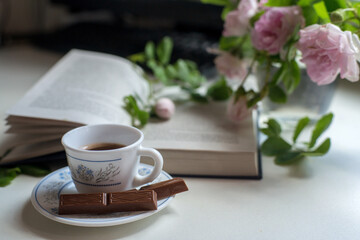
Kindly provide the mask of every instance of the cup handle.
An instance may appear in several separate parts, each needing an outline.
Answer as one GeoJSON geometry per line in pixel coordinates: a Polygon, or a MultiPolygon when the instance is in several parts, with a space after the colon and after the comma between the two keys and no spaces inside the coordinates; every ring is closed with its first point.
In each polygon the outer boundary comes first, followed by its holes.
{"type": "Polygon", "coordinates": [[[150,174],[143,176],[137,174],[134,179],[134,186],[139,186],[152,181],[159,176],[162,170],[163,166],[163,158],[161,154],[156,150],[152,148],[148,148],[140,146],[139,150],[138,151],[138,155],[142,156],[146,156],[152,158],[154,161],[154,167],[150,174]]]}

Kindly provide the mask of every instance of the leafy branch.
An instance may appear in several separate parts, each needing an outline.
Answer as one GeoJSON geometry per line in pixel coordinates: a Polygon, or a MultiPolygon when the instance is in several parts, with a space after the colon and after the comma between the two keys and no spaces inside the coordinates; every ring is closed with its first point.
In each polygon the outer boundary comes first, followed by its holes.
{"type": "Polygon", "coordinates": [[[144,52],[139,53],[132,55],[128,57],[131,61],[145,65],[152,73],[152,77],[148,78],[155,83],[161,83],[166,86],[170,86],[177,85],[181,87],[185,90],[191,91],[200,87],[202,83],[206,81],[205,77],[201,75],[196,63],[192,61],[183,59],[179,59],[173,64],[170,63],[173,47],[173,42],[170,37],[164,37],[157,46],[152,41],[148,42],[145,46],[144,52]]]}
{"type": "Polygon", "coordinates": [[[270,156],[274,156],[275,163],[281,165],[291,164],[300,160],[307,156],[323,156],[328,152],[330,148],[331,142],[330,138],[327,138],[321,143],[316,146],[316,144],[320,136],[327,130],[331,123],[334,115],[330,113],[325,115],[317,121],[314,127],[309,141],[300,143],[297,141],[299,136],[308,125],[310,123],[310,119],[307,116],[299,120],[295,128],[292,138],[292,142],[290,143],[280,136],[282,131],[280,124],[274,119],[269,119],[267,123],[267,127],[260,129],[268,138],[263,142],[261,146],[261,150],[264,155],[270,156]]]}
{"type": "Polygon", "coordinates": [[[190,60],[184,59],[179,59],[172,63],[171,62],[173,47],[173,40],[169,37],[165,37],[156,45],[151,41],[146,44],[143,52],[134,54],[128,57],[132,62],[137,63],[146,68],[149,72],[144,75],[150,86],[150,95],[147,103],[141,102],[139,97],[134,95],[129,95],[124,98],[124,108],[131,117],[133,126],[141,128],[145,126],[151,116],[155,116],[154,111],[154,104],[156,101],[156,93],[163,88],[171,86],[178,86],[189,96],[189,100],[199,102],[220,101],[228,99],[232,94],[232,90],[227,84],[225,78],[222,78],[210,85],[204,93],[200,93],[199,88],[204,85],[206,79],[200,72],[196,63],[190,60]],[[153,85],[157,86],[156,91],[153,85]]]}

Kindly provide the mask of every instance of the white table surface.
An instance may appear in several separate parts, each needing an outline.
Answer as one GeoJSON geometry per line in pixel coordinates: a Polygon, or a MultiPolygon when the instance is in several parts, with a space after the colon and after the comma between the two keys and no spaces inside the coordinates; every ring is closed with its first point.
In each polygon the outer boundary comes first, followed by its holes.
{"type": "MultiPolygon", "coordinates": [[[[360,97],[360,83],[351,84],[344,80],[340,82],[330,108],[336,114],[333,123],[326,135],[332,137],[332,149],[326,156],[308,159],[298,166],[282,167],[275,165],[270,158],[263,157],[263,180],[251,180],[200,178],[185,178],[190,191],[178,195],[166,209],[148,218],[128,224],[110,227],[96,228],[76,227],[55,222],[46,218],[38,213],[31,204],[30,197],[33,188],[41,178],[20,175],[8,186],[0,189],[0,239],[152,239],[156,240],[165,239],[286,239],[360,239],[360,146],[359,141],[360,113],[359,109],[360,97]]],[[[5,129],[4,124],[5,111],[17,101],[61,56],[56,54],[23,46],[13,46],[0,49],[0,103],[1,133],[5,129]]]]}

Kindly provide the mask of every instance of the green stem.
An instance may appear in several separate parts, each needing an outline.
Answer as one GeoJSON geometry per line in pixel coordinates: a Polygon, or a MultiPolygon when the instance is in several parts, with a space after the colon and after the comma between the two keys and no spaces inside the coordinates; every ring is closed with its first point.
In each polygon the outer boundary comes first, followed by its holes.
{"type": "MultiPolygon", "coordinates": [[[[358,29],[360,29],[360,25],[359,24],[354,22],[355,21],[350,21],[350,19],[348,19],[342,22],[344,23],[341,24],[348,24],[358,29]]],[[[360,19],[356,18],[356,19],[360,21],[360,19]]],[[[355,19],[354,17],[353,19],[355,19]]]]}
{"type": "Polygon", "coordinates": [[[257,57],[257,55],[255,55],[253,59],[252,60],[252,61],[249,67],[249,70],[245,76],[243,80],[238,88],[236,92],[238,92],[240,88],[242,88],[248,77],[251,73],[252,71],[252,69],[256,61],[257,57]]]}
{"type": "Polygon", "coordinates": [[[268,58],[266,69],[265,84],[263,85],[267,85],[269,81],[270,77],[271,64],[272,64],[271,60],[268,58]]]}
{"type": "Polygon", "coordinates": [[[244,43],[245,43],[248,37],[248,35],[245,35],[241,40],[239,44],[238,43],[237,47],[235,47],[229,52],[233,52],[233,54],[240,57],[241,58],[243,58],[243,52],[242,47],[244,43]]]}
{"type": "Polygon", "coordinates": [[[150,81],[148,81],[149,85],[149,91],[148,102],[152,102],[151,101],[154,97],[154,87],[152,82],[150,81]]]}
{"type": "Polygon", "coordinates": [[[265,82],[260,92],[260,98],[259,102],[260,101],[267,95],[268,91],[269,82],[270,78],[270,72],[272,63],[268,57],[267,66],[266,64],[266,69],[265,82]]]}
{"type": "Polygon", "coordinates": [[[343,9],[343,11],[349,11],[353,12],[353,13],[355,17],[347,19],[348,20],[352,19],[356,19],[356,20],[360,21],[360,17],[356,10],[357,9],[351,8],[347,8],[349,9],[343,9]]]}

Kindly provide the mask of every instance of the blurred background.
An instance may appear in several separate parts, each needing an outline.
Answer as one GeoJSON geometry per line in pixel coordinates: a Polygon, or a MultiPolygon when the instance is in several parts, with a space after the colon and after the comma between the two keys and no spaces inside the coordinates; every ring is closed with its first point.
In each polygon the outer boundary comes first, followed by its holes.
{"type": "Polygon", "coordinates": [[[142,51],[147,41],[151,40],[156,42],[165,36],[170,36],[174,41],[174,52],[173,59],[182,58],[190,59],[198,63],[201,71],[210,76],[214,70],[212,61],[214,57],[206,52],[207,47],[215,47],[220,37],[223,23],[221,19],[221,7],[203,4],[198,0],[0,0],[0,30],[1,36],[0,41],[2,46],[26,42],[40,48],[58,52],[65,53],[71,49],[76,48],[110,53],[125,57],[131,54],[142,51]]]}

